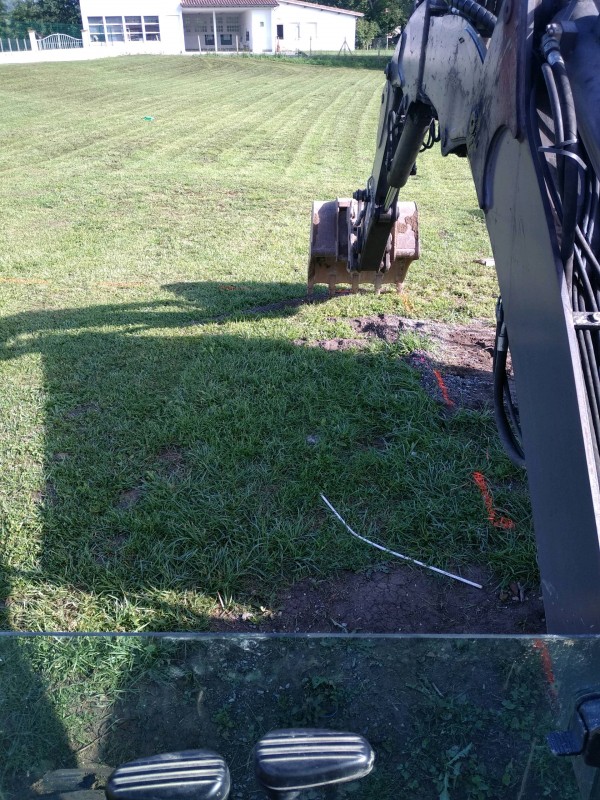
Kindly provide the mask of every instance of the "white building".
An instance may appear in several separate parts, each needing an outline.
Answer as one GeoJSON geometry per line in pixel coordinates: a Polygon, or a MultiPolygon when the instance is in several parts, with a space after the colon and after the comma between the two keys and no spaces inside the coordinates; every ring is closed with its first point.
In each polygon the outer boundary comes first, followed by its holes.
{"type": "Polygon", "coordinates": [[[354,50],[356,20],[364,15],[357,12],[296,0],[80,0],[84,32],[84,44],[97,48],[111,47],[124,53],[161,53],[246,51],[257,53],[321,50],[338,50],[345,45],[354,50]]]}

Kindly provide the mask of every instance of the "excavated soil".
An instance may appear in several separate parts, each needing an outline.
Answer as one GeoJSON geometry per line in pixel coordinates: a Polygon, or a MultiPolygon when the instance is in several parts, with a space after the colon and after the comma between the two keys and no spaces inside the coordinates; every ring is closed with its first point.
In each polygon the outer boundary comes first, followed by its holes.
{"type": "Polygon", "coordinates": [[[299,582],[280,594],[276,612],[257,619],[224,614],[213,622],[212,629],[221,632],[241,631],[295,633],[373,633],[532,634],[545,632],[544,610],[540,592],[513,583],[508,591],[500,591],[489,575],[477,567],[462,571],[463,576],[483,585],[481,590],[405,565],[385,564],[382,568],[363,573],[342,572],[332,579],[317,581],[310,579],[299,582]]]}
{"type": "Polygon", "coordinates": [[[413,333],[423,338],[424,348],[413,352],[406,360],[420,372],[425,390],[433,397],[446,405],[474,409],[492,406],[492,362],[494,342],[494,328],[484,321],[474,321],[467,325],[452,324],[415,320],[394,315],[379,314],[350,320],[350,324],[356,333],[356,337],[321,340],[299,340],[296,344],[316,347],[329,351],[347,350],[365,347],[374,339],[393,344],[402,334],[413,333]]]}

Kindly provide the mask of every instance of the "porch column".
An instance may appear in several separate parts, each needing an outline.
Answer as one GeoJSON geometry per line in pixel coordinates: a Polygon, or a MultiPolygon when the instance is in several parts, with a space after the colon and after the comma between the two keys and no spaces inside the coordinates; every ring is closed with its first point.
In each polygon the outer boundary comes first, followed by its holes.
{"type": "Polygon", "coordinates": [[[215,52],[218,52],[217,41],[217,27],[216,16],[216,12],[213,10],[212,14],[213,18],[213,30],[214,34],[215,52]]]}

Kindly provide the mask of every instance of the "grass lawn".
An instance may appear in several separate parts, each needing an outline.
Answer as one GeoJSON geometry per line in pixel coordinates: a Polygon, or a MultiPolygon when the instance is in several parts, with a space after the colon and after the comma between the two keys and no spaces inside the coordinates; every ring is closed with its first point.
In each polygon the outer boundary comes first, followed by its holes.
{"type": "Polygon", "coordinates": [[[303,576],[329,576],[341,568],[362,569],[379,562],[381,554],[351,539],[325,509],[318,495],[323,491],[356,530],[437,567],[485,564],[501,581],[537,579],[524,476],[502,455],[490,414],[463,410],[450,415],[423,391],[418,374],[400,357],[424,345],[413,337],[339,353],[301,346],[296,341],[353,336],[350,318],[383,312],[461,322],[492,315],[496,275],[473,260],[490,254],[488,239],[465,162],[426,153],[405,194],[420,207],[423,256],[410,270],[406,295],[366,292],[321,303],[256,312],[255,308],[304,295],[311,200],[349,195],[370,173],[383,76],[378,71],[251,58],[133,57],[83,63],[0,67],[0,386],[0,625],[14,630],[203,630],[220,602],[252,608],[269,605],[281,585],[303,576]],[[513,531],[491,527],[472,472],[485,473],[498,506],[517,523],[513,531]]]}

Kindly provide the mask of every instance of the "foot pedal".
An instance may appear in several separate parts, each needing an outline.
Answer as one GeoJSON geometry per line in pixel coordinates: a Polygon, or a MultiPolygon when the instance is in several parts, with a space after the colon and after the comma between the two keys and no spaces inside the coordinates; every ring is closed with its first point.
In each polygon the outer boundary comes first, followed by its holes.
{"type": "Polygon", "coordinates": [[[287,794],[293,795],[302,790],[351,781],[365,776],[372,770],[375,755],[368,741],[357,734],[314,729],[291,729],[274,731],[262,738],[255,747],[254,755],[257,781],[270,797],[279,798],[287,794]]]}
{"type": "Polygon", "coordinates": [[[191,750],[181,752],[162,754],[136,760],[120,766],[110,775],[105,791],[107,800],[226,800],[230,790],[230,774],[226,763],[220,755],[207,750],[191,750]]]}

